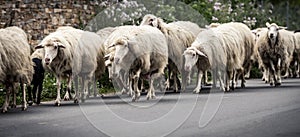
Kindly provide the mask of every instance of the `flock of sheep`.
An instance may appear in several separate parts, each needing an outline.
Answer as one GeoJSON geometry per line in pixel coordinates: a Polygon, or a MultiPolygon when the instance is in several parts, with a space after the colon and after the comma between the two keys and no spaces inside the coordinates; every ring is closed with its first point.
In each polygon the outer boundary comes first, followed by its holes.
{"type": "Polygon", "coordinates": [[[68,100],[73,98],[75,103],[82,102],[91,94],[88,89],[93,86],[95,95],[97,94],[95,82],[108,70],[110,79],[114,79],[117,85],[122,88],[122,92],[130,94],[132,101],[137,101],[142,93],[138,81],[148,81],[149,87],[146,99],[155,99],[155,81],[160,86],[161,90],[172,88],[176,92],[181,88],[182,92],[190,82],[193,72],[197,71],[198,80],[194,92],[198,94],[201,90],[202,78],[207,82],[207,72],[211,72],[213,81],[212,86],[217,88],[217,82],[221,91],[228,91],[235,88],[238,80],[241,80],[241,87],[245,87],[245,83],[253,63],[258,62],[260,68],[263,72],[263,79],[271,85],[281,86],[281,72],[286,77],[292,76],[299,77],[300,73],[300,33],[291,32],[275,24],[266,23],[266,27],[250,30],[244,23],[233,22],[221,24],[211,24],[205,28],[201,28],[195,23],[184,21],[166,23],[160,18],[150,14],[144,16],[140,26],[129,26],[108,27],[100,30],[96,33],[81,30],[70,27],[60,27],[41,41],[39,45],[35,46],[35,51],[31,55],[26,33],[18,27],[10,27],[0,30],[0,59],[0,81],[5,86],[6,96],[1,112],[6,112],[10,104],[10,96],[13,95],[13,107],[16,107],[16,91],[20,86],[22,90],[22,110],[27,109],[26,90],[27,86],[29,95],[28,102],[29,106],[34,102],[39,104],[45,70],[55,75],[57,84],[57,97],[54,103],[59,106],[61,102],[61,82],[65,79],[67,83],[67,91],[63,98],[68,100]],[[75,96],[71,96],[72,85],[74,85],[75,96]],[[30,84],[34,85],[32,98],[30,84]],[[39,92],[36,97],[37,87],[39,92]]]}

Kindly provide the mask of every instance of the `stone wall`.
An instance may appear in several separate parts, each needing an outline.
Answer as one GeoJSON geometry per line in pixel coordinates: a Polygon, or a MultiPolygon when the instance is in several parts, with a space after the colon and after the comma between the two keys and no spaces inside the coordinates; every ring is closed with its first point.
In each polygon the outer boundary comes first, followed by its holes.
{"type": "Polygon", "coordinates": [[[38,44],[40,40],[41,40],[50,33],[56,30],[57,27],[66,25],[75,27],[76,28],[81,28],[86,25],[89,20],[96,14],[96,10],[98,10],[104,7],[106,3],[101,0],[77,0],[79,1],[71,0],[1,0],[0,3],[0,28],[3,28],[7,26],[16,26],[20,27],[27,33],[30,45],[34,46],[38,44]]]}

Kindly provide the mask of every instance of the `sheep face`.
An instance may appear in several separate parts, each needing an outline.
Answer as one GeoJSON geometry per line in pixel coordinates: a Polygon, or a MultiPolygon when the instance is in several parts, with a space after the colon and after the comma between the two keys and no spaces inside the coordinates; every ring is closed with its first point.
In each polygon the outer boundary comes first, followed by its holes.
{"type": "Polygon", "coordinates": [[[197,63],[198,59],[198,57],[196,51],[192,50],[186,50],[183,55],[185,59],[185,65],[184,67],[185,71],[191,72],[189,71],[191,71],[193,66],[197,63]]]}
{"type": "Polygon", "coordinates": [[[57,56],[59,48],[65,48],[65,46],[59,42],[48,42],[42,45],[44,47],[45,53],[45,64],[48,65],[52,62],[55,57],[57,56]]]}
{"type": "Polygon", "coordinates": [[[115,54],[114,56],[112,68],[113,74],[114,77],[118,77],[118,75],[124,64],[121,63],[123,62],[127,62],[123,60],[129,52],[130,51],[129,49],[128,42],[123,38],[119,38],[121,39],[117,39],[115,43],[114,41],[114,44],[109,47],[115,47],[115,54]]]}
{"type": "Polygon", "coordinates": [[[112,68],[113,59],[109,59],[111,58],[107,59],[105,62],[105,65],[107,68],[109,75],[109,79],[112,79],[113,78],[112,73],[113,73],[112,68]]]}
{"type": "Polygon", "coordinates": [[[148,14],[150,15],[145,15],[141,23],[141,25],[149,25],[154,27],[158,27],[159,21],[159,20],[156,16],[152,15],[148,14]]]}
{"type": "Polygon", "coordinates": [[[286,29],[286,27],[282,27],[277,25],[277,24],[274,23],[270,24],[267,22],[266,25],[268,29],[268,37],[271,41],[271,42],[275,43],[276,40],[278,36],[280,28],[281,29],[286,29]]]}
{"type": "Polygon", "coordinates": [[[268,27],[268,37],[271,41],[275,41],[278,35],[279,31],[279,29],[277,25],[270,25],[272,26],[268,27]]]}

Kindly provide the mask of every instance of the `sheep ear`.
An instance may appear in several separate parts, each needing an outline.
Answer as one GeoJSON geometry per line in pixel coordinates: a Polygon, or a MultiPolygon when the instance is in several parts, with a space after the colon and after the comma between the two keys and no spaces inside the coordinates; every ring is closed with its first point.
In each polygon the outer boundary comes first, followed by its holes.
{"type": "Polygon", "coordinates": [[[36,49],[40,49],[44,47],[41,45],[39,45],[34,48],[36,49]]]}
{"type": "Polygon", "coordinates": [[[207,56],[202,52],[198,50],[196,50],[196,53],[200,56],[207,58],[207,56]]]}
{"type": "Polygon", "coordinates": [[[282,29],[287,29],[287,27],[285,27],[279,26],[279,30],[282,29]]]}
{"type": "Polygon", "coordinates": [[[251,30],[252,33],[254,34],[258,33],[257,32],[256,28],[255,30],[251,30]]]}
{"type": "Polygon", "coordinates": [[[105,61],[106,60],[108,60],[111,55],[111,53],[110,53],[104,56],[105,61]]]}
{"type": "Polygon", "coordinates": [[[269,22],[266,22],[266,26],[269,28],[271,26],[269,22]]]}
{"type": "Polygon", "coordinates": [[[124,38],[121,38],[117,40],[115,45],[125,45],[126,43],[124,38]]]}
{"type": "Polygon", "coordinates": [[[107,47],[108,49],[116,46],[114,45],[116,44],[113,44],[107,47]]]}
{"type": "Polygon", "coordinates": [[[60,48],[66,48],[62,43],[58,42],[56,42],[57,46],[60,48]]]}

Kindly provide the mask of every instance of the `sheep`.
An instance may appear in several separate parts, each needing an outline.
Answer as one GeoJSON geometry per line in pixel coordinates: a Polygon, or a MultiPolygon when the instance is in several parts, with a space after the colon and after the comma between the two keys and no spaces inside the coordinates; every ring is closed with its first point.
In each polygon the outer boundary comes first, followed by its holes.
{"type": "Polygon", "coordinates": [[[226,23],[229,25],[227,26],[231,26],[235,28],[239,34],[238,34],[241,39],[239,44],[237,45],[243,46],[239,48],[242,56],[244,56],[244,58],[241,58],[242,68],[243,69],[239,72],[240,71],[234,72],[236,73],[235,80],[233,80],[233,84],[232,85],[234,90],[235,86],[234,88],[235,83],[240,76],[242,77],[241,80],[241,86],[242,88],[245,87],[245,80],[246,76],[248,78],[250,77],[246,75],[249,71],[250,72],[253,62],[254,64],[255,58],[255,43],[253,35],[249,27],[242,23],[235,22],[226,23]]]}
{"type": "Polygon", "coordinates": [[[140,96],[140,92],[138,88],[138,82],[139,78],[144,78],[150,80],[150,88],[147,94],[147,100],[155,98],[155,92],[153,87],[153,83],[155,79],[156,79],[164,74],[164,70],[168,62],[168,51],[167,42],[165,36],[158,29],[148,26],[123,26],[113,32],[106,41],[106,47],[111,48],[115,48],[115,52],[113,64],[112,63],[113,75],[115,77],[119,77],[119,73],[121,69],[125,70],[130,73],[133,80],[134,88],[133,96],[132,97],[132,101],[137,101],[140,96]]]}
{"type": "MultiPolygon", "coordinates": [[[[129,92],[129,95],[132,95],[132,91],[133,93],[131,86],[129,86],[131,82],[132,81],[128,79],[128,76],[129,74],[123,71],[120,71],[120,73],[119,77],[114,77],[112,76],[113,72],[112,70],[112,66],[114,59],[115,52],[115,48],[108,48],[108,45],[104,43],[103,44],[107,46],[105,46],[105,66],[107,67],[109,75],[109,79],[114,79],[118,85],[118,86],[123,88],[121,92],[123,93],[121,94],[125,94],[129,92]]],[[[110,36],[110,35],[111,33],[118,29],[122,29],[124,31],[128,31],[125,29],[128,29],[128,26],[124,26],[120,27],[113,27],[115,28],[110,27],[104,28],[98,31],[97,34],[104,38],[104,39],[108,39],[106,42],[113,42],[110,40],[114,40],[117,36],[124,34],[122,33],[115,33],[110,36]],[[108,37],[109,35],[110,37],[109,36],[109,40],[108,37]]]]}
{"type": "Polygon", "coordinates": [[[185,67],[184,67],[186,71],[191,71],[192,67],[196,64],[198,71],[198,80],[196,88],[192,91],[195,93],[199,93],[201,89],[201,81],[203,74],[203,72],[207,71],[208,69],[212,69],[214,83],[216,83],[217,76],[220,82],[220,89],[224,91],[225,91],[224,83],[224,79],[226,70],[227,58],[226,47],[221,38],[223,34],[217,31],[213,31],[212,29],[208,29],[208,30],[203,31],[197,36],[196,40],[192,43],[191,47],[187,48],[184,52],[183,55],[186,61],[185,62],[185,67]]]}
{"type": "Polygon", "coordinates": [[[195,39],[195,36],[191,33],[176,25],[168,24],[165,23],[162,19],[150,14],[148,14],[144,16],[142,21],[140,25],[150,25],[150,26],[158,28],[165,36],[167,40],[168,44],[168,48],[169,62],[168,64],[169,74],[168,76],[170,77],[171,73],[172,73],[174,81],[174,91],[177,92],[178,90],[178,86],[176,80],[176,78],[178,74],[178,72],[181,72],[182,76],[182,90],[185,91],[187,79],[187,75],[188,77],[190,75],[185,73],[188,73],[184,71],[183,67],[184,61],[182,55],[185,49],[190,46],[195,39]]]}
{"type": "Polygon", "coordinates": [[[254,57],[256,61],[258,64],[258,68],[262,71],[263,75],[262,77],[262,81],[266,81],[264,82],[268,83],[268,78],[269,78],[268,74],[268,70],[265,69],[261,58],[259,54],[258,48],[258,44],[256,44],[258,40],[258,39],[261,35],[262,34],[267,32],[269,30],[266,28],[258,28],[254,30],[252,30],[252,32],[254,35],[255,46],[254,47],[254,57]]]}
{"type": "Polygon", "coordinates": [[[91,81],[94,76],[96,70],[105,70],[97,67],[104,67],[104,48],[101,44],[100,37],[95,33],[84,31],[70,27],[59,27],[55,32],[51,33],[43,39],[39,45],[34,48],[38,49],[42,48],[44,51],[44,59],[43,64],[55,75],[57,82],[57,97],[55,101],[55,105],[60,106],[60,102],[61,100],[60,95],[61,81],[63,78],[67,78],[67,91],[66,96],[71,90],[72,80],[74,77],[75,89],[75,94],[74,103],[78,103],[81,96],[81,102],[84,102],[87,94],[86,91],[88,87],[88,83],[91,81]],[[78,90],[78,86],[79,78],[81,78],[81,82],[83,85],[81,86],[82,90],[78,90]],[[101,58],[101,61],[96,60],[101,58]],[[77,91],[81,91],[80,93],[77,91]]]}
{"type": "MultiPolygon", "coordinates": [[[[178,26],[187,31],[192,33],[194,35],[195,39],[199,33],[205,30],[204,28],[201,28],[196,24],[192,22],[188,21],[175,21],[177,22],[172,22],[167,25],[171,25],[170,26],[174,25],[178,26]]],[[[194,70],[190,73],[189,77],[188,75],[187,78],[187,84],[189,85],[191,81],[190,74],[191,75],[193,74],[194,70]]],[[[205,81],[204,82],[205,84],[209,84],[208,83],[207,71],[203,74],[205,74],[204,77],[205,81]]]]}
{"type": "Polygon", "coordinates": [[[43,50],[39,49],[38,49],[34,51],[31,56],[31,59],[34,64],[34,71],[33,78],[30,85],[27,86],[28,94],[29,98],[28,99],[28,104],[31,105],[34,103],[39,104],[40,104],[41,96],[41,95],[43,88],[44,72],[45,72],[42,61],[43,61],[43,57],[44,53],[43,50]],[[31,91],[31,85],[33,85],[33,89],[31,91]],[[36,95],[36,90],[37,92],[37,98],[36,95]],[[32,98],[33,95],[33,100],[32,98]]]}
{"type": "Polygon", "coordinates": [[[28,43],[26,34],[21,28],[15,27],[9,27],[4,29],[0,29],[0,51],[1,56],[0,69],[0,82],[5,85],[6,93],[6,98],[4,103],[2,107],[2,112],[7,112],[8,107],[10,99],[10,94],[13,93],[14,97],[14,103],[15,101],[16,83],[20,83],[21,89],[23,93],[22,100],[22,110],[27,110],[26,94],[25,90],[26,84],[29,84],[32,78],[33,72],[33,65],[30,59],[30,47],[28,43]]]}
{"type": "Polygon", "coordinates": [[[293,54],[295,46],[295,39],[293,33],[283,30],[287,27],[281,27],[274,23],[270,24],[267,21],[266,26],[268,27],[268,31],[263,33],[258,39],[257,44],[256,42],[258,48],[259,54],[263,62],[264,67],[269,71],[270,83],[270,85],[280,86],[281,84],[281,72],[282,68],[286,73],[288,69],[290,62],[292,59],[293,54]],[[275,84],[274,82],[275,79],[275,84]]]}
{"type": "Polygon", "coordinates": [[[219,32],[222,32],[223,36],[221,37],[223,41],[226,46],[227,58],[227,70],[226,91],[229,91],[230,87],[230,80],[232,80],[232,89],[234,89],[236,84],[236,81],[239,77],[240,74],[242,77],[241,87],[245,87],[245,79],[244,74],[245,70],[249,69],[249,67],[253,59],[254,47],[254,39],[250,29],[244,24],[243,23],[233,22],[229,22],[231,23],[227,23],[221,24],[216,27],[211,27],[214,29],[219,32]]]}
{"type": "Polygon", "coordinates": [[[294,58],[296,62],[295,65],[296,63],[295,67],[296,66],[295,70],[296,70],[294,74],[294,77],[300,77],[300,33],[295,31],[294,35],[295,37],[296,42],[295,49],[294,58]]]}

